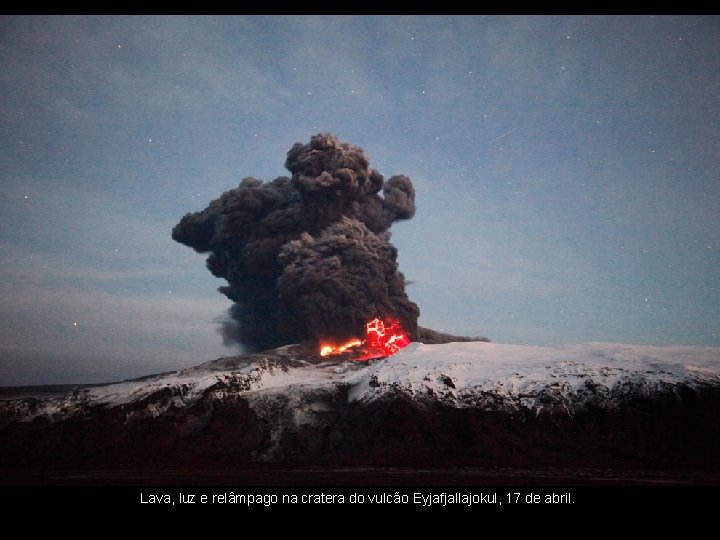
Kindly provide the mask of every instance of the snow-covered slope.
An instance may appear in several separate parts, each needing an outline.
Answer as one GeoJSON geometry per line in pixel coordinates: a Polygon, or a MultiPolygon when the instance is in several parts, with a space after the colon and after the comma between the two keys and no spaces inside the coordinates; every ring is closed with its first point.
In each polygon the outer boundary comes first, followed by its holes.
{"type": "MultiPolygon", "coordinates": [[[[0,413],[4,420],[28,421],[41,416],[56,421],[83,414],[94,408],[108,409],[148,401],[144,415],[159,416],[171,408],[187,407],[208,394],[219,400],[230,394],[260,403],[277,394],[306,401],[307,394],[343,388],[349,402],[370,402],[398,392],[423,402],[434,401],[453,407],[481,407],[485,410],[527,409],[538,412],[544,409],[562,407],[572,411],[589,404],[612,408],[625,398],[671,389],[678,384],[684,387],[720,386],[720,349],[684,346],[662,347],[597,343],[556,347],[519,346],[479,342],[436,345],[413,343],[392,357],[361,363],[335,359],[320,361],[300,346],[289,346],[264,353],[220,359],[181,371],[96,387],[82,388],[65,395],[42,400],[25,399],[0,403],[0,413]],[[160,400],[148,399],[159,394],[165,397],[160,400]]],[[[310,406],[309,412],[324,409],[325,405],[318,403],[310,406]]]]}
{"type": "Polygon", "coordinates": [[[164,467],[194,469],[220,463],[234,467],[253,462],[386,466],[525,467],[607,467],[609,463],[621,468],[674,467],[720,471],[720,348],[658,347],[592,343],[559,347],[539,347],[470,342],[433,345],[414,343],[391,357],[361,363],[339,359],[325,360],[303,345],[292,345],[265,352],[216,360],[184,370],[101,386],[77,388],[65,394],[0,400],[0,471],[28,469],[85,470],[89,468],[164,467]]]}

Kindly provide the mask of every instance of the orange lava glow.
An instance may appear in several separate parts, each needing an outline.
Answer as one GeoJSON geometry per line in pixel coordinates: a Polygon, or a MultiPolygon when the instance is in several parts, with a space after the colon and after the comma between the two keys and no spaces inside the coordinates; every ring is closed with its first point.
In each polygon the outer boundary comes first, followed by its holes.
{"type": "Polygon", "coordinates": [[[352,339],[340,345],[333,345],[325,343],[321,343],[320,354],[322,357],[327,356],[341,354],[351,348],[357,347],[361,345],[362,341],[358,339],[352,339]]]}
{"type": "Polygon", "coordinates": [[[350,350],[355,349],[361,354],[353,360],[361,361],[390,356],[409,344],[410,340],[408,335],[398,320],[389,318],[385,320],[376,318],[366,323],[366,337],[362,340],[355,338],[339,345],[321,342],[320,347],[320,355],[324,357],[341,354],[350,350]]]}

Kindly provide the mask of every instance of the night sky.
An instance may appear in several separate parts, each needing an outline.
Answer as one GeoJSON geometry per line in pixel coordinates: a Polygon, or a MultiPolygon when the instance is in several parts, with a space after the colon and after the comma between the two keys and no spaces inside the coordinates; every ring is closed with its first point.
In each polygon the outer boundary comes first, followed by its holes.
{"type": "Polygon", "coordinates": [[[217,328],[231,302],[215,290],[224,283],[205,270],[204,257],[170,239],[171,228],[187,212],[197,211],[248,175],[267,180],[289,173],[282,167],[289,147],[322,131],[364,148],[372,166],[386,175],[411,176],[418,196],[416,217],[391,227],[410,298],[421,307],[420,325],[457,334],[486,336],[499,343],[549,345],[597,341],[643,344],[720,346],[720,17],[36,17],[0,17],[0,385],[107,381],[178,369],[241,351],[224,345],[217,328]]]}

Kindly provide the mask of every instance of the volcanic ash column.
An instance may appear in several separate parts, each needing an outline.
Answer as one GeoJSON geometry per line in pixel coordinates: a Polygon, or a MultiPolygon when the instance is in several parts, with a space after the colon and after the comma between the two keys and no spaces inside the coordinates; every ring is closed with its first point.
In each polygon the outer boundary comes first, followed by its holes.
{"type": "Polygon", "coordinates": [[[317,134],[307,144],[297,143],[288,151],[285,166],[292,175],[267,182],[250,177],[243,179],[239,186],[224,193],[201,211],[185,215],[172,231],[173,239],[207,255],[207,268],[217,277],[225,278],[229,284],[218,289],[234,303],[229,311],[231,322],[224,325],[225,339],[242,343],[252,350],[259,350],[307,340],[336,344],[352,341],[378,342],[378,324],[367,326],[378,318],[381,329],[390,328],[404,337],[381,337],[380,341],[407,343],[416,336],[419,307],[406,296],[404,276],[398,270],[396,247],[391,244],[389,228],[395,221],[411,218],[415,212],[415,193],[411,180],[405,176],[394,176],[385,181],[383,175],[370,167],[362,148],[341,142],[331,134],[317,134]],[[368,328],[377,332],[369,341],[368,328]]]}

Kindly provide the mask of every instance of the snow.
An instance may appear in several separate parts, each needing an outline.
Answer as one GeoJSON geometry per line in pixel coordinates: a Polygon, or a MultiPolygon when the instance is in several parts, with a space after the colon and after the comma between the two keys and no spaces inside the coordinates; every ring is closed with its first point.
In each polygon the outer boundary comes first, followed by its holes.
{"type": "Polygon", "coordinates": [[[664,347],[595,343],[550,347],[526,346],[479,342],[436,345],[413,343],[391,357],[363,363],[333,360],[315,364],[293,357],[292,349],[287,347],[252,356],[221,359],[184,370],[135,380],[81,389],[69,394],[44,400],[32,406],[14,405],[16,418],[26,421],[41,415],[57,421],[92,407],[116,407],[139,401],[167,389],[167,396],[153,404],[146,413],[156,417],[171,407],[188,407],[211,389],[218,399],[234,392],[253,402],[272,401],[273,396],[283,394],[298,404],[297,422],[332,409],[321,399],[307,401],[303,397],[316,390],[334,391],[341,386],[348,387],[348,400],[365,402],[381,398],[391,392],[400,391],[415,398],[434,399],[455,407],[516,408],[540,409],[549,403],[573,408],[585,400],[592,400],[604,406],[612,406],[613,401],[630,392],[649,392],[681,383],[692,387],[720,385],[720,348],[685,346],[664,347]]]}
{"type": "MultiPolygon", "coordinates": [[[[694,386],[702,384],[720,384],[720,349],[697,347],[661,347],[595,343],[557,347],[523,346],[473,342],[441,345],[414,344],[391,358],[384,359],[373,367],[377,383],[401,388],[414,395],[426,393],[429,388],[438,395],[458,399],[469,393],[487,392],[514,400],[523,396],[534,396],[549,388],[554,388],[566,396],[577,394],[591,382],[612,391],[625,383],[647,388],[684,383],[694,386]]],[[[373,390],[357,387],[352,399],[367,399],[373,394],[373,390]]]]}
{"type": "Polygon", "coordinates": [[[720,349],[692,347],[662,347],[604,344],[596,343],[558,347],[545,347],[505,345],[490,343],[454,343],[446,345],[415,344],[412,350],[402,351],[386,361],[378,375],[388,382],[417,382],[420,375],[440,373],[450,376],[457,388],[478,387],[493,388],[501,384],[523,391],[534,385],[547,385],[557,379],[577,385],[583,374],[607,386],[613,386],[622,378],[632,376],[676,382],[690,378],[706,376],[716,380],[720,375],[720,349]]]}

